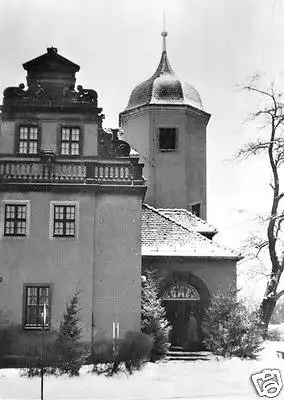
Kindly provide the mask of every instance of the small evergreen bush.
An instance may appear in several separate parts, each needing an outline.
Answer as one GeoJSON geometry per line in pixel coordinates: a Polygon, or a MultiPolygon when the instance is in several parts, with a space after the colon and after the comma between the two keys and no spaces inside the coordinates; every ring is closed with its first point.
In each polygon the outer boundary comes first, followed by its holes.
{"type": "Polygon", "coordinates": [[[117,373],[122,370],[125,370],[131,374],[136,370],[140,370],[149,359],[153,342],[152,338],[140,332],[127,332],[124,339],[119,339],[114,341],[108,340],[104,340],[94,341],[92,355],[89,361],[93,363],[94,365],[93,371],[99,373],[103,373],[109,376],[117,373]]]}
{"type": "MultiPolygon", "coordinates": [[[[21,325],[11,324],[11,325],[0,328],[0,350],[1,354],[0,361],[0,367],[5,368],[20,368],[25,369],[40,368],[41,364],[41,331],[25,331],[21,325]]],[[[56,354],[54,350],[54,342],[57,336],[57,331],[48,331],[44,333],[44,352],[43,363],[45,367],[53,365],[56,359],[56,354]]]]}
{"type": "Polygon", "coordinates": [[[44,374],[60,375],[67,374],[70,376],[78,376],[80,368],[85,362],[88,355],[88,351],[81,341],[82,329],[79,325],[79,319],[78,315],[80,310],[78,309],[79,297],[79,292],[76,291],[66,305],[66,310],[63,315],[63,320],[61,321],[59,331],[49,332],[44,332],[44,346],[43,363],[41,363],[40,350],[40,342],[37,340],[28,346],[26,352],[26,359],[29,360],[29,364],[24,372],[28,377],[40,376],[41,366],[43,366],[44,374]],[[53,341],[49,343],[48,338],[52,333],[53,337],[53,341]]]}
{"type": "Polygon", "coordinates": [[[153,345],[150,356],[150,360],[154,362],[163,358],[166,354],[170,346],[169,338],[171,327],[166,318],[166,311],[162,304],[162,300],[159,296],[159,289],[157,280],[154,277],[152,272],[146,270],[144,282],[142,279],[142,289],[141,296],[142,300],[141,309],[141,331],[147,335],[150,335],[153,339],[153,345]]]}
{"type": "Polygon", "coordinates": [[[84,363],[88,355],[89,351],[88,347],[81,342],[82,329],[79,325],[79,311],[78,307],[79,299],[79,293],[77,290],[66,305],[66,309],[58,332],[54,331],[49,331],[44,333],[43,364],[41,361],[41,332],[24,332],[21,326],[13,325],[1,329],[0,334],[0,346],[1,350],[0,357],[0,367],[7,366],[24,368],[24,373],[28,376],[36,376],[40,375],[40,369],[42,365],[44,369],[44,373],[59,375],[57,374],[79,375],[80,368],[84,363]]]}
{"type": "Polygon", "coordinates": [[[113,342],[110,340],[104,339],[100,339],[102,340],[97,340],[93,343],[92,350],[92,354],[90,358],[90,362],[96,365],[99,364],[103,364],[112,362],[113,358],[113,342]]]}
{"type": "Polygon", "coordinates": [[[118,349],[118,359],[124,362],[126,368],[129,373],[131,373],[135,370],[140,370],[142,367],[149,359],[153,345],[153,339],[149,336],[145,334],[138,332],[127,332],[125,338],[121,343],[118,349]]]}
{"type": "Polygon", "coordinates": [[[79,325],[79,316],[78,318],[79,311],[78,307],[79,299],[79,293],[77,290],[66,305],[66,311],[64,312],[63,319],[60,325],[58,337],[55,343],[55,348],[58,355],[57,368],[60,374],[67,374],[71,376],[78,376],[80,368],[84,363],[87,356],[84,347],[81,342],[82,329],[79,325]]]}
{"type": "Polygon", "coordinates": [[[1,326],[0,329],[0,368],[15,367],[14,363],[17,363],[17,360],[12,360],[12,358],[9,362],[9,357],[13,352],[13,344],[17,342],[22,330],[22,327],[18,325],[12,324],[8,326],[1,326]]]}
{"type": "Polygon", "coordinates": [[[227,294],[217,293],[213,298],[210,305],[206,308],[202,326],[203,331],[205,338],[203,341],[207,349],[215,354],[225,357],[237,356],[243,358],[256,358],[258,353],[261,349],[262,339],[262,331],[260,325],[260,320],[258,312],[253,311],[249,311],[242,301],[237,301],[237,291],[233,289],[227,294]]]}

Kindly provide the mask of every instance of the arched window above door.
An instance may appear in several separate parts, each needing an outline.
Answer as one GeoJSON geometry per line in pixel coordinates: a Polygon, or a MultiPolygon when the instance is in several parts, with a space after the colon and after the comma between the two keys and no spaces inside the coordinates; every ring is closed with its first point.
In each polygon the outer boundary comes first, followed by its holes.
{"type": "Polygon", "coordinates": [[[200,300],[200,298],[199,294],[196,289],[192,286],[186,283],[182,282],[177,282],[168,287],[165,291],[163,296],[163,300],[192,300],[196,301],[200,300]]]}

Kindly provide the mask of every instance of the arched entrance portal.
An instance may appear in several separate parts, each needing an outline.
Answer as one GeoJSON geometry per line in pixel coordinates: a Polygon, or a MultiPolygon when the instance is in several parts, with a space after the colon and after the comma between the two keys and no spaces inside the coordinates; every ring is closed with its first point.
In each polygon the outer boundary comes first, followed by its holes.
{"type": "Polygon", "coordinates": [[[172,324],[172,330],[170,339],[172,348],[180,348],[190,350],[196,350],[200,347],[201,339],[201,308],[200,295],[196,288],[185,282],[175,282],[165,289],[163,296],[163,300],[166,311],[168,321],[172,324]]]}

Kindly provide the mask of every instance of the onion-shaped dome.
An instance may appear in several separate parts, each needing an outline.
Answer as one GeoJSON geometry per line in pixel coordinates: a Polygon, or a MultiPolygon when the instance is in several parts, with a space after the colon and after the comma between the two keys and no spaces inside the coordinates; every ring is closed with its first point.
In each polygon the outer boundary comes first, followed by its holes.
{"type": "Polygon", "coordinates": [[[141,83],[133,89],[127,106],[125,112],[145,105],[187,105],[203,110],[202,102],[199,94],[196,89],[187,83],[180,80],[175,74],[171,67],[167,56],[165,39],[167,35],[167,32],[162,32],[163,40],[163,49],[160,62],[156,71],[151,78],[141,83]]]}

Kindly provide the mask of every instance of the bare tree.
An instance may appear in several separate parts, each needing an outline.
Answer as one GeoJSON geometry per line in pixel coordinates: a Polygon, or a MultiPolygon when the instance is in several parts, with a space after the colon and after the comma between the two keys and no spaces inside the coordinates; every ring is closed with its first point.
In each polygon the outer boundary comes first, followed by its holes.
{"type": "Polygon", "coordinates": [[[275,87],[274,83],[270,83],[268,87],[263,90],[255,80],[243,88],[247,91],[258,95],[261,101],[257,111],[251,115],[251,119],[259,123],[260,129],[257,136],[253,141],[248,143],[238,152],[237,157],[244,158],[264,154],[267,158],[268,163],[272,178],[270,185],[272,190],[271,203],[271,207],[267,216],[266,227],[266,237],[262,240],[258,240],[254,243],[258,256],[261,251],[267,249],[269,254],[269,274],[264,295],[260,305],[260,309],[264,332],[266,334],[273,311],[278,300],[284,293],[284,290],[278,289],[284,266],[283,251],[284,251],[282,226],[284,219],[284,210],[282,207],[282,202],[284,195],[284,189],[281,184],[281,177],[280,171],[284,161],[284,94],[279,92],[275,87]]]}

